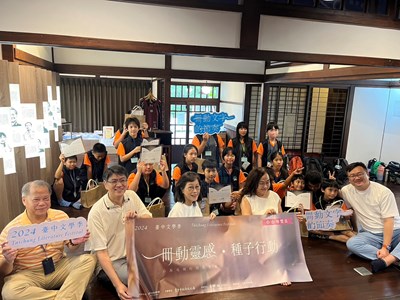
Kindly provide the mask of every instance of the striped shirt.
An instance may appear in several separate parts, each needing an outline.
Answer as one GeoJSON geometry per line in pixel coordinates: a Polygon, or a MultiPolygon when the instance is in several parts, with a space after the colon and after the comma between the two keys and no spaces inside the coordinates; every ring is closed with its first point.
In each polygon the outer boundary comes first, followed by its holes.
{"type": "MultiPolygon", "coordinates": [[[[14,262],[14,266],[13,273],[26,269],[42,268],[42,262],[46,257],[52,257],[54,263],[56,263],[65,256],[64,249],[65,241],[60,241],[41,246],[37,246],[33,248],[28,248],[18,249],[16,258],[14,262]],[[44,252],[43,246],[46,250],[44,252]]],[[[30,225],[32,224],[27,215],[26,210],[18,216],[13,220],[5,227],[1,233],[0,238],[0,245],[7,240],[8,233],[11,228],[18,226],[30,225]]],[[[67,214],[59,210],[49,209],[47,213],[47,217],[46,222],[64,220],[69,218],[67,214]]],[[[4,258],[1,252],[0,254],[0,259],[4,258]]]]}

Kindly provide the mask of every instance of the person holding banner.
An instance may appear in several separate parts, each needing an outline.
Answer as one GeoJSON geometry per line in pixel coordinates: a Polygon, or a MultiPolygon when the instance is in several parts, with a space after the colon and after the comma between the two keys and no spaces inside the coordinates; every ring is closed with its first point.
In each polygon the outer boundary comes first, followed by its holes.
{"type": "Polygon", "coordinates": [[[353,253],[363,258],[371,260],[372,273],[376,273],[382,271],[400,259],[400,220],[398,207],[393,192],[386,187],[378,183],[369,181],[367,166],[361,162],[355,162],[348,165],[346,169],[347,175],[350,183],[341,189],[342,196],[349,208],[353,208],[358,223],[361,227],[357,235],[349,239],[346,244],[349,250],[353,253]]]}
{"type": "Polygon", "coordinates": [[[104,282],[111,282],[116,290],[120,299],[132,299],[132,295],[129,294],[127,286],[128,276],[125,241],[125,220],[136,218],[152,218],[151,214],[146,208],[143,203],[134,191],[128,190],[127,181],[128,174],[125,168],[119,165],[114,165],[105,172],[104,179],[104,184],[108,193],[98,200],[91,209],[88,216],[88,226],[91,233],[91,238],[85,243],[85,250],[96,254],[99,264],[96,270],[96,273],[99,279],[104,282]]]}
{"type": "Polygon", "coordinates": [[[206,159],[213,159],[217,161],[218,165],[222,162],[222,152],[225,145],[221,137],[217,134],[209,135],[211,134],[205,133],[203,134],[199,134],[195,135],[192,141],[192,144],[197,147],[198,151],[198,155],[201,155],[201,158],[206,159]]]}
{"type": "Polygon", "coordinates": [[[155,172],[153,163],[139,162],[136,169],[129,175],[128,180],[128,184],[129,190],[135,191],[145,205],[149,204],[152,200],[158,197],[162,198],[169,187],[169,179],[166,171],[167,169],[167,164],[165,160],[160,160],[160,167],[161,173],[155,172]]]}
{"type": "MultiPolygon", "coordinates": [[[[184,173],[176,186],[175,197],[175,204],[169,213],[168,217],[203,217],[202,212],[198,204],[202,200],[201,190],[200,179],[199,175],[193,172],[188,172],[184,173]]],[[[212,220],[216,217],[216,213],[210,213],[210,219],[212,220]]]]}
{"type": "Polygon", "coordinates": [[[140,127],[140,123],[138,119],[129,117],[125,121],[125,128],[127,128],[129,135],[124,139],[122,141],[118,146],[117,151],[118,156],[119,154],[120,164],[127,170],[128,174],[132,172],[136,167],[138,161],[140,157],[141,148],[141,144],[143,140],[141,133],[139,129],[140,127]]]}
{"type": "Polygon", "coordinates": [[[94,256],[90,254],[85,254],[77,256],[65,257],[64,246],[66,246],[71,250],[77,249],[79,245],[87,241],[89,237],[89,231],[82,237],[64,241],[63,240],[33,247],[15,249],[11,248],[7,240],[7,236],[17,226],[40,224],[45,222],[67,220],[68,216],[63,211],[51,209],[51,187],[47,182],[40,180],[25,183],[22,189],[22,202],[26,210],[9,223],[1,233],[0,238],[1,253],[0,258],[0,272],[5,275],[2,296],[3,300],[16,299],[81,299],[95,267],[96,261],[94,256]]]}
{"type": "MultiPolygon", "coordinates": [[[[272,190],[272,181],[266,169],[264,168],[254,168],[249,174],[246,180],[246,182],[241,192],[242,197],[240,204],[241,215],[245,216],[252,215],[265,215],[267,216],[282,213],[281,202],[279,195],[272,190]]],[[[282,282],[281,285],[287,286],[291,285],[291,282],[282,282]]]]}

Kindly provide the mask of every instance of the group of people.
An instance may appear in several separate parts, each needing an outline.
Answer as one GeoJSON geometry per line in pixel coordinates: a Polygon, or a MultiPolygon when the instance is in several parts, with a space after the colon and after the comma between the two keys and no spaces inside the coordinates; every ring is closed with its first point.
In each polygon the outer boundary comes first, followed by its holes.
{"type": "MultiPolygon", "coordinates": [[[[393,193],[384,186],[369,180],[367,167],[361,162],[351,163],[346,170],[350,184],[340,188],[331,173],[331,179],[325,180],[316,172],[303,173],[303,168],[287,171],[283,146],[277,139],[279,130],[276,124],[268,124],[268,139],[257,148],[254,141],[248,137],[248,128],[242,121],[237,128],[237,137],[229,141],[228,147],[220,146],[219,138],[205,134],[194,138],[193,143],[184,147],[182,161],[174,168],[172,176],[175,204],[170,211],[168,217],[199,217],[208,216],[211,220],[222,215],[271,215],[281,213],[286,209],[282,203],[287,190],[299,193],[305,191],[312,192],[312,209],[326,209],[339,199],[344,199],[342,209],[353,209],[357,218],[358,232],[347,231],[333,232],[314,232],[311,236],[346,242],[350,251],[359,256],[371,260],[372,271],[376,273],[399,261],[400,222],[399,213],[393,193]],[[210,205],[207,201],[210,188],[230,185],[232,192],[227,202],[210,205]],[[196,160],[200,153],[205,155],[200,174],[196,160]]],[[[128,277],[125,241],[125,223],[128,219],[153,217],[145,206],[150,200],[164,193],[170,187],[166,162],[160,161],[160,170],[156,172],[152,165],[140,161],[140,148],[143,130],[136,118],[128,118],[120,137],[116,138],[115,145],[119,152],[120,164],[108,167],[106,152],[93,149],[84,160],[87,164],[87,178],[103,180],[107,193],[92,206],[88,218],[88,231],[83,237],[24,249],[14,249],[8,244],[7,235],[10,229],[15,226],[34,224],[68,218],[65,213],[50,208],[51,187],[45,182],[39,180],[28,183],[22,188],[22,201],[26,210],[6,226],[0,236],[0,272],[6,275],[2,295],[4,299],[81,299],[93,272],[102,280],[112,283],[120,299],[132,299],[127,286],[128,277]],[[72,250],[84,243],[85,250],[91,253],[73,257],[65,256],[64,245],[72,250]]],[[[54,188],[60,205],[76,204],[79,191],[74,184],[76,177],[76,157],[71,159],[60,156],[60,164],[56,172],[54,188]],[[69,194],[63,193],[67,186],[72,187],[69,194]],[[57,190],[57,184],[63,184],[65,188],[57,190]]]]}

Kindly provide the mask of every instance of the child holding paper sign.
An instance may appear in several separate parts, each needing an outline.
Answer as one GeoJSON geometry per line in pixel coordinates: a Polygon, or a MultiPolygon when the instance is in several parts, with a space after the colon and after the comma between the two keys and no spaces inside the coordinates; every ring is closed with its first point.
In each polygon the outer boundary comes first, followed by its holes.
{"type": "Polygon", "coordinates": [[[80,200],[81,181],[79,177],[80,170],[77,166],[77,156],[65,157],[63,153],[59,155],[60,163],[56,171],[54,176],[55,178],[53,188],[59,205],[65,207],[73,206],[76,209],[81,209],[82,206],[80,200]]]}
{"type": "MultiPolygon", "coordinates": [[[[343,210],[348,210],[348,209],[343,200],[338,197],[339,189],[339,185],[336,180],[326,180],[322,182],[321,188],[322,194],[314,204],[312,210],[318,209],[323,210],[329,209],[333,203],[339,201],[338,204],[343,210]]],[[[309,237],[313,238],[328,239],[346,243],[348,239],[356,235],[352,230],[343,230],[341,231],[309,231],[309,237]]]]}
{"type": "MultiPolygon", "coordinates": [[[[193,172],[188,172],[184,173],[176,186],[175,199],[175,204],[169,213],[168,217],[204,217],[199,206],[198,203],[201,199],[201,193],[200,176],[193,172]]],[[[213,219],[217,216],[213,213],[210,214],[210,219],[213,219]]]]}

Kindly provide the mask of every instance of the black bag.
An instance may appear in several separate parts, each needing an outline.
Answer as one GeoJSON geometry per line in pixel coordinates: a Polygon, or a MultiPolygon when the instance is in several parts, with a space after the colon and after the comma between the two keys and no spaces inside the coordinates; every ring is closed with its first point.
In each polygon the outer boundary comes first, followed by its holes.
{"type": "Polygon", "coordinates": [[[393,183],[398,184],[400,184],[400,164],[399,162],[391,161],[387,164],[386,170],[388,173],[388,180],[393,183]]]}
{"type": "Polygon", "coordinates": [[[320,173],[323,178],[323,165],[321,161],[317,158],[311,157],[305,157],[303,160],[305,168],[305,174],[309,173],[311,171],[316,171],[320,173]]]}

